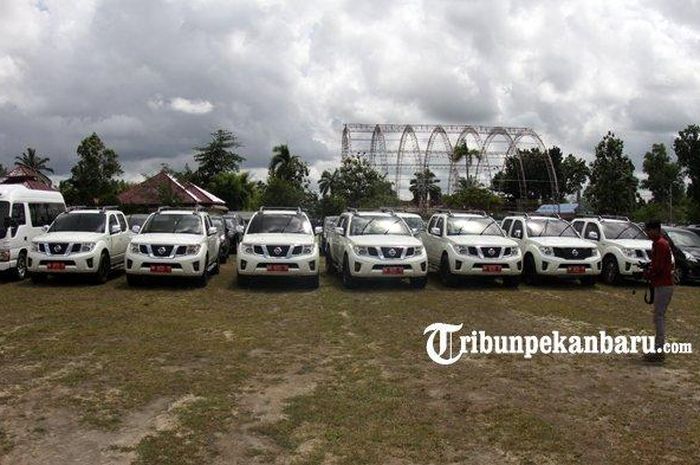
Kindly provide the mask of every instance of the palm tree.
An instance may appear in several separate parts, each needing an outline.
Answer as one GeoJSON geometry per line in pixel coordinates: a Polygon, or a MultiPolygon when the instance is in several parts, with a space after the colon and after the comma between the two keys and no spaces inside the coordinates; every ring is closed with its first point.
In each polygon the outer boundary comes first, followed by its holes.
{"type": "Polygon", "coordinates": [[[308,175],[308,167],[298,155],[292,155],[287,145],[280,145],[273,148],[273,156],[269,165],[269,175],[281,179],[292,182],[301,183],[304,177],[308,175]]]}
{"type": "Polygon", "coordinates": [[[414,173],[414,177],[410,182],[409,191],[413,194],[414,202],[418,204],[420,209],[425,209],[426,206],[429,205],[437,200],[441,197],[441,189],[437,184],[440,182],[432,171],[427,168],[422,171],[414,173]]]}
{"type": "Polygon", "coordinates": [[[328,193],[332,194],[335,187],[338,181],[339,175],[338,169],[336,169],[332,172],[328,171],[329,170],[324,170],[318,182],[320,192],[322,196],[326,196],[328,193]]]}
{"type": "Polygon", "coordinates": [[[465,178],[467,183],[471,183],[473,178],[469,175],[469,168],[473,161],[474,157],[479,161],[481,160],[481,152],[476,149],[469,149],[465,141],[464,140],[454,148],[452,156],[452,161],[457,163],[463,159],[465,160],[465,164],[466,174],[465,178]]]}
{"type": "Polygon", "coordinates": [[[41,174],[43,172],[54,173],[53,169],[47,166],[47,164],[51,159],[47,157],[42,157],[36,153],[36,150],[32,148],[27,148],[25,152],[20,156],[15,157],[16,161],[16,164],[21,164],[33,169],[41,174]]]}

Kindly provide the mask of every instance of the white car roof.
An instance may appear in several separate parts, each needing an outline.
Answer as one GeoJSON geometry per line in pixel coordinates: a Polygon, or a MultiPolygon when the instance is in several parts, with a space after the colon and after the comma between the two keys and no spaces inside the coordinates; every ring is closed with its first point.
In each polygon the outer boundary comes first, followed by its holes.
{"type": "Polygon", "coordinates": [[[201,211],[185,210],[178,210],[172,209],[174,210],[164,210],[157,212],[156,213],[156,214],[167,215],[190,215],[195,214],[200,215],[206,213],[201,211]]]}
{"type": "Polygon", "coordinates": [[[298,210],[285,210],[281,209],[279,210],[263,210],[256,213],[266,214],[287,215],[293,216],[294,215],[303,214],[305,213],[298,210]]]}

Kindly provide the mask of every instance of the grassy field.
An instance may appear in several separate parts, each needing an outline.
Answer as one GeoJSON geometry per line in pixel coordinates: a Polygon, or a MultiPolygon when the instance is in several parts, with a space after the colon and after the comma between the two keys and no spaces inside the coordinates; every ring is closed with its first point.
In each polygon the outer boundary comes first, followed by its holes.
{"type": "MultiPolygon", "coordinates": [[[[436,365],[426,357],[423,329],[432,322],[464,323],[466,329],[482,329],[493,334],[542,334],[557,330],[570,334],[595,334],[602,328],[614,334],[648,334],[651,330],[650,309],[642,301],[643,288],[597,286],[593,289],[558,283],[509,291],[488,283],[447,289],[432,279],[423,292],[392,284],[374,284],[350,292],[342,289],[336,277],[323,275],[319,291],[286,288],[275,283],[242,291],[236,287],[234,267],[230,262],[203,290],[177,284],[130,289],[121,275],[98,287],[67,280],[36,286],[29,282],[0,284],[0,464],[296,464],[617,463],[700,463],[700,365],[697,354],[671,356],[663,367],[644,365],[637,356],[535,356],[531,361],[514,356],[467,356],[448,368],[436,365]]],[[[672,341],[687,341],[700,348],[700,287],[682,287],[677,289],[668,318],[668,333],[672,341]]]]}

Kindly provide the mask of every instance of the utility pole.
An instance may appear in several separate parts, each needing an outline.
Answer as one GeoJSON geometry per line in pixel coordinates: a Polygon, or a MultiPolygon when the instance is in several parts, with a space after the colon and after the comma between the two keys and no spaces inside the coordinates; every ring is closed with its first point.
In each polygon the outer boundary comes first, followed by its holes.
{"type": "Polygon", "coordinates": [[[673,225],[673,182],[671,182],[669,186],[669,223],[673,225]]]}

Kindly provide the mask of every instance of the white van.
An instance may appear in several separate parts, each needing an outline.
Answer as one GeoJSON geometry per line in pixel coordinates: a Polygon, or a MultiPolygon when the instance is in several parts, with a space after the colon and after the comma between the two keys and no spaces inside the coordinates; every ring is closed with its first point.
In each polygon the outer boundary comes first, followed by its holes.
{"type": "Polygon", "coordinates": [[[66,210],[63,197],[59,191],[38,190],[30,189],[20,184],[0,185],[0,272],[10,271],[14,278],[23,280],[27,272],[27,255],[34,237],[45,232],[45,227],[49,226],[58,215],[66,210]]]}

